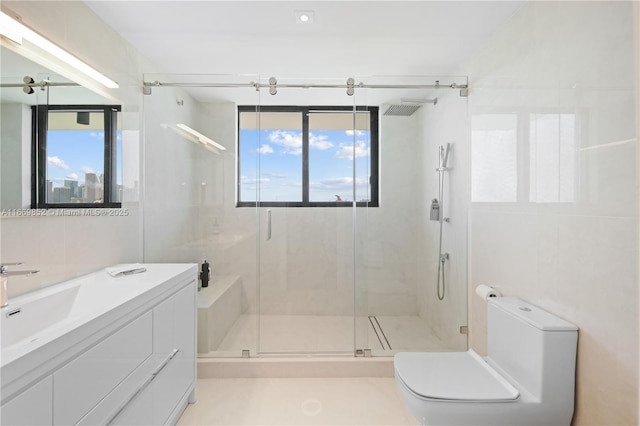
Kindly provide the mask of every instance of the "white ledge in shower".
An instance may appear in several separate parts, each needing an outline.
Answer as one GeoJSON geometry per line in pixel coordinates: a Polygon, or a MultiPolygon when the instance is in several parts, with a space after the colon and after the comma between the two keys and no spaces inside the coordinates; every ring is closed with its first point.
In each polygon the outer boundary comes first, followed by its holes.
{"type": "Polygon", "coordinates": [[[2,331],[0,365],[0,374],[3,384],[3,390],[17,389],[63,362],[70,348],[77,353],[93,344],[97,330],[114,331],[129,323],[140,309],[153,306],[172,292],[173,282],[193,279],[195,264],[144,264],[146,272],[112,278],[106,271],[102,270],[36,291],[9,299],[9,305],[1,310],[0,325],[2,331]],[[19,309],[20,313],[8,316],[19,309]]]}
{"type": "Polygon", "coordinates": [[[197,341],[198,353],[204,354],[217,350],[220,344],[243,312],[242,297],[242,277],[237,276],[215,276],[210,282],[208,287],[199,289],[197,297],[198,317],[198,334],[197,341]]]}

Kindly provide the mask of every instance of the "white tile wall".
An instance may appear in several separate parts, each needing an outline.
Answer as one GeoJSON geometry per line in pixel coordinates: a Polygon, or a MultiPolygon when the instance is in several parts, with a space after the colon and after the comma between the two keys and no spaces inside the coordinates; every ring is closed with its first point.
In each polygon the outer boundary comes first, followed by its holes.
{"type": "Polygon", "coordinates": [[[463,67],[470,80],[472,202],[469,213],[469,274],[471,346],[480,351],[486,351],[486,304],[472,294],[478,284],[499,285],[503,294],[523,298],[575,323],[580,329],[578,350],[576,411],[573,424],[638,424],[638,241],[636,69],[633,64],[639,48],[634,46],[632,2],[529,2],[463,67]]]}

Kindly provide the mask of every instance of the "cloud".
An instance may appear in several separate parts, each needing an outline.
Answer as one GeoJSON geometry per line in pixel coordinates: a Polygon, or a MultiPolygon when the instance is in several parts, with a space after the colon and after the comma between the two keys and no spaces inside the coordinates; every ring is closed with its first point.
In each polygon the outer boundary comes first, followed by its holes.
{"type": "Polygon", "coordinates": [[[49,157],[48,155],[47,160],[47,162],[48,166],[57,167],[62,169],[67,170],[70,168],[63,160],[56,156],[49,157]]]}
{"type": "Polygon", "coordinates": [[[261,154],[269,154],[274,152],[273,148],[270,145],[264,144],[256,151],[261,154]]]}
{"type": "Polygon", "coordinates": [[[104,140],[104,133],[105,132],[101,131],[94,132],[96,131],[90,133],[90,135],[91,137],[100,139],[104,140]]]}
{"type": "Polygon", "coordinates": [[[363,141],[356,141],[355,147],[351,144],[341,143],[338,150],[336,152],[335,156],[340,159],[344,159],[353,160],[355,153],[355,158],[365,157],[369,156],[370,150],[368,145],[363,141]]]}
{"type": "Polygon", "coordinates": [[[297,131],[293,131],[275,130],[268,135],[268,139],[273,143],[281,147],[280,153],[285,154],[297,155],[301,155],[302,151],[302,136],[301,132],[297,131]]]}
{"type": "Polygon", "coordinates": [[[250,178],[246,176],[241,176],[241,184],[246,185],[254,185],[258,183],[266,183],[270,181],[270,179],[268,178],[259,178],[261,179],[250,178]]]}
{"type": "Polygon", "coordinates": [[[77,173],[71,173],[65,178],[72,180],[78,180],[79,177],[77,173]]]}
{"type": "Polygon", "coordinates": [[[352,136],[355,135],[361,137],[366,135],[367,134],[365,131],[361,130],[346,130],[345,132],[348,136],[352,136]]]}
{"type": "Polygon", "coordinates": [[[324,135],[317,136],[310,132],[309,137],[309,144],[310,148],[321,150],[326,150],[331,148],[335,145],[333,143],[327,140],[328,136],[324,135]]]}
{"type": "Polygon", "coordinates": [[[80,170],[86,174],[91,173],[96,173],[94,169],[88,166],[82,166],[80,170]]]}
{"type": "MultiPolygon", "coordinates": [[[[280,148],[279,153],[281,154],[302,155],[302,133],[299,131],[276,130],[268,134],[268,138],[270,142],[279,146],[280,148]]],[[[327,135],[316,135],[310,132],[309,137],[309,145],[310,149],[325,150],[335,147],[334,143],[330,142],[327,135]]],[[[268,145],[262,145],[259,151],[260,151],[268,145]]]]}
{"type": "Polygon", "coordinates": [[[261,172],[261,175],[267,177],[267,178],[284,179],[288,178],[289,176],[285,174],[282,174],[270,172],[261,172]]]}

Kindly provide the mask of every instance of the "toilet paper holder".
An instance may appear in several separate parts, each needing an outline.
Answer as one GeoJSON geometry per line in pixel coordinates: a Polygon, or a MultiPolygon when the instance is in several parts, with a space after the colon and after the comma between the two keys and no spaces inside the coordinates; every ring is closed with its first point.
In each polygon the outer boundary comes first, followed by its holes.
{"type": "Polygon", "coordinates": [[[501,292],[497,288],[501,286],[496,286],[481,284],[476,287],[476,294],[485,300],[488,300],[489,298],[500,297],[502,296],[501,292]]]}

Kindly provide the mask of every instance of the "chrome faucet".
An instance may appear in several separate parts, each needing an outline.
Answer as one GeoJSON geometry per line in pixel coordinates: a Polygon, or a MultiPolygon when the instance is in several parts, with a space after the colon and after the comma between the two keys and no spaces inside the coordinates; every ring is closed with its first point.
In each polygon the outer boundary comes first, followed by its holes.
{"type": "Polygon", "coordinates": [[[6,263],[0,264],[0,277],[1,281],[0,288],[0,308],[5,308],[8,304],[8,276],[27,276],[38,273],[40,270],[28,270],[12,271],[8,270],[8,266],[12,266],[21,265],[23,262],[13,262],[11,263],[6,263]]]}

